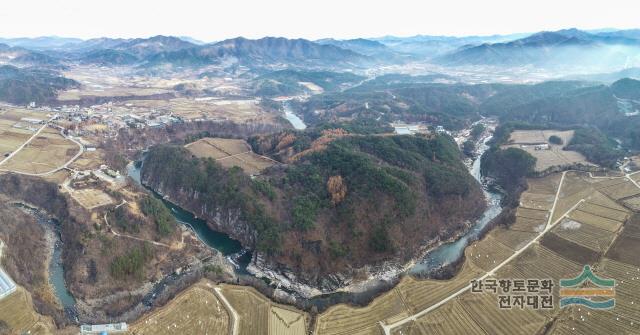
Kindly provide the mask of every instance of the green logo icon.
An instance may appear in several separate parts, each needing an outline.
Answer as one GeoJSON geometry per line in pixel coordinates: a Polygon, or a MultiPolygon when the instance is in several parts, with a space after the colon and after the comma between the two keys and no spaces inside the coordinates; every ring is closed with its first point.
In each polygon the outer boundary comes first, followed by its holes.
{"type": "Polygon", "coordinates": [[[612,309],[615,305],[615,280],[602,278],[599,277],[593,273],[589,265],[585,265],[581,274],[573,279],[560,279],[560,308],[572,305],[580,305],[592,309],[612,309]],[[587,287],[588,282],[594,285],[587,287]]]}

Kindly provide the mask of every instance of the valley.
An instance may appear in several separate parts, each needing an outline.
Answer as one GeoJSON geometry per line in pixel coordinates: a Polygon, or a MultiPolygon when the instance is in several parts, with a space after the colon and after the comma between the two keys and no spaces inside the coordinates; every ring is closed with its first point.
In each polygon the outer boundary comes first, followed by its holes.
{"type": "Polygon", "coordinates": [[[332,39],[234,38],[205,44],[163,34],[146,38],[73,40],[63,46],[30,48],[12,38],[0,45],[0,237],[4,244],[0,266],[16,284],[16,290],[0,300],[0,333],[62,334],[89,333],[105,328],[114,333],[139,334],[578,334],[639,333],[640,318],[637,308],[637,227],[640,215],[640,116],[637,112],[640,84],[632,69],[640,39],[631,32],[607,33],[570,29],[551,32],[451,38],[423,36],[341,40],[332,39]],[[595,275],[617,280],[615,309],[589,311],[576,307],[561,307],[561,279],[576,278],[587,264],[595,275]],[[501,295],[475,292],[478,281],[549,279],[550,308],[500,308],[501,295]],[[621,53],[596,62],[613,47],[621,53]]]}

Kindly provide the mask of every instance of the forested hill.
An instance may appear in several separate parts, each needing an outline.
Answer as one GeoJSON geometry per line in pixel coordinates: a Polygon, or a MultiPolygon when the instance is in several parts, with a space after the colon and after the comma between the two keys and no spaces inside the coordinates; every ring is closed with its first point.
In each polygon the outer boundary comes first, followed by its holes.
{"type": "Polygon", "coordinates": [[[78,87],[79,83],[71,79],[65,78],[53,71],[29,68],[20,68],[8,65],[0,66],[0,100],[17,104],[25,104],[33,101],[38,103],[52,100],[57,97],[58,91],[74,87],[78,87]]]}
{"type": "Polygon", "coordinates": [[[428,240],[437,236],[450,237],[466,221],[480,214],[485,204],[479,184],[470,176],[461,161],[458,148],[451,138],[443,135],[435,137],[350,135],[339,129],[300,133],[289,131],[251,139],[254,150],[286,163],[272,168],[253,180],[238,168],[224,169],[214,161],[195,158],[184,148],[172,146],[159,146],[152,148],[146,157],[142,173],[144,182],[200,216],[208,219],[212,225],[264,254],[268,263],[273,267],[290,270],[310,283],[321,284],[320,278],[327,274],[341,272],[349,274],[350,269],[388,259],[408,259],[428,240]]]}

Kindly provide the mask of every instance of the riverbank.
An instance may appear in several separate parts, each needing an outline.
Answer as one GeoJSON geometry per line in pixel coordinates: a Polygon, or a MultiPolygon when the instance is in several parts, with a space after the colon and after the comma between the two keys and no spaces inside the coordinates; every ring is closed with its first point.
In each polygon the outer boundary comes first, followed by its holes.
{"type": "MultiPolygon", "coordinates": [[[[389,261],[350,270],[346,273],[340,273],[326,277],[322,286],[315,286],[304,283],[289,271],[284,272],[275,270],[266,265],[260,254],[256,254],[247,268],[248,272],[256,278],[264,278],[273,287],[296,299],[312,299],[332,294],[355,293],[364,293],[393,282],[406,273],[414,274],[420,271],[412,271],[418,266],[425,266],[425,260],[429,260],[428,255],[446,255],[452,259],[441,262],[427,263],[426,267],[430,270],[439,268],[446,264],[459,258],[467,243],[493,219],[500,212],[499,201],[494,200],[497,196],[490,194],[485,188],[483,191],[489,205],[490,210],[472,221],[468,221],[461,224],[465,228],[451,233],[445,240],[439,237],[426,241],[413,258],[409,262],[389,261]],[[437,253],[440,247],[447,245],[446,252],[437,253]]],[[[467,165],[469,171],[478,182],[482,182],[480,174],[480,157],[487,148],[486,143],[491,137],[491,132],[487,131],[478,141],[480,145],[477,158],[467,165]]],[[[140,184],[139,165],[135,171],[130,171],[130,175],[140,184]]],[[[170,202],[164,202],[175,213],[182,209],[170,202]]],[[[194,231],[204,243],[204,238],[200,238],[205,231],[194,231]]],[[[213,249],[217,248],[215,243],[211,244],[205,243],[213,249]]],[[[134,164],[129,164],[130,168],[136,168],[134,164]]]]}

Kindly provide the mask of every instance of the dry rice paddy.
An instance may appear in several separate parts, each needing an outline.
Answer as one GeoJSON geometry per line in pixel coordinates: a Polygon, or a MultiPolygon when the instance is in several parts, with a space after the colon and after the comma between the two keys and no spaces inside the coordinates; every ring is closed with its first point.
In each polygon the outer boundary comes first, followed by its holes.
{"type": "Polygon", "coordinates": [[[222,302],[218,300],[213,291],[213,286],[206,280],[194,285],[180,294],[165,306],[154,312],[149,315],[145,316],[130,327],[130,333],[137,335],[149,334],[149,335],[172,334],[196,334],[225,335],[229,333],[230,320],[228,312],[222,302]]]}
{"type": "Polygon", "coordinates": [[[274,161],[262,156],[256,154],[251,151],[251,147],[243,140],[237,139],[209,138],[204,138],[184,146],[194,155],[201,158],[212,158],[218,163],[227,168],[237,166],[243,169],[247,174],[256,175],[270,166],[274,165],[274,161]]]}
{"type": "Polygon", "coordinates": [[[80,148],[74,143],[66,139],[54,129],[50,128],[46,128],[42,132],[20,151],[14,156],[2,165],[1,169],[32,174],[42,174],[50,172],[57,169],[66,163],[79,152],[80,148]]]}

